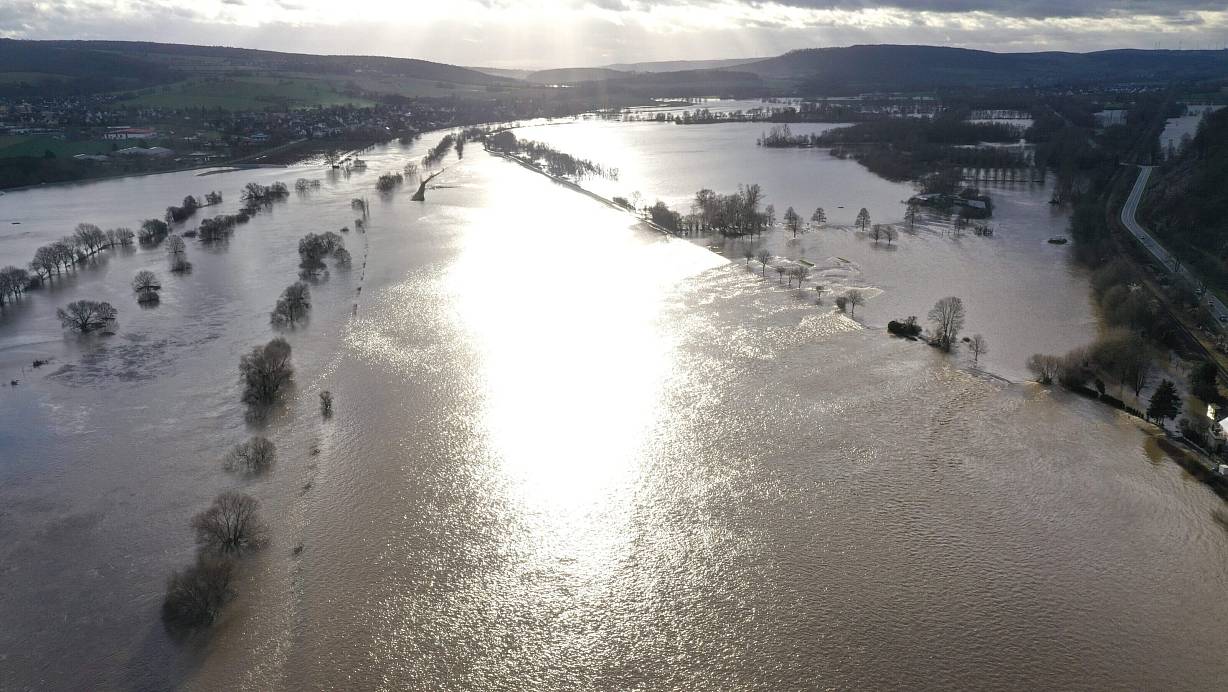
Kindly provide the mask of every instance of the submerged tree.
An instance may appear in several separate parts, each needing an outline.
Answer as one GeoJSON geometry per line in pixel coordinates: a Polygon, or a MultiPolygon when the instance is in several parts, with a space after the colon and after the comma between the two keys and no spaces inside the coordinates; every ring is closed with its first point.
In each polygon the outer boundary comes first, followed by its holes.
{"type": "Polygon", "coordinates": [[[940,299],[928,313],[928,318],[934,326],[935,342],[945,351],[950,351],[953,343],[962,329],[965,318],[965,312],[961,298],[951,296],[940,299]]]}
{"type": "Polygon", "coordinates": [[[15,300],[24,294],[30,283],[30,274],[24,269],[13,266],[8,266],[0,270],[0,307],[10,300],[15,300]]]}
{"type": "Polygon", "coordinates": [[[84,300],[79,300],[70,303],[63,308],[57,308],[57,315],[63,326],[72,330],[83,333],[102,328],[115,319],[117,314],[116,309],[108,302],[84,300]]]}
{"type": "Polygon", "coordinates": [[[267,470],[273,463],[275,459],[275,446],[269,439],[259,436],[255,436],[247,441],[236,445],[227,454],[223,462],[226,470],[251,474],[260,474],[267,470]]]}
{"type": "Polygon", "coordinates": [[[284,338],[275,338],[263,346],[253,347],[252,351],[241,357],[239,369],[244,386],[243,400],[250,404],[266,404],[275,401],[280,392],[293,378],[294,371],[291,362],[291,347],[284,338]]]}
{"type": "Polygon", "coordinates": [[[192,628],[208,626],[214,622],[220,614],[222,608],[232,595],[233,561],[201,555],[194,564],[184,569],[173,572],[168,581],[162,609],[162,618],[167,625],[179,628],[192,628]]]}
{"type": "Polygon", "coordinates": [[[132,282],[132,286],[138,297],[138,302],[145,303],[157,302],[159,299],[158,291],[162,288],[161,283],[154,272],[147,270],[142,270],[137,273],[132,282]]]}
{"type": "Polygon", "coordinates": [[[308,286],[305,282],[299,281],[285,288],[283,292],[277,301],[274,309],[271,314],[271,320],[277,324],[287,324],[294,325],[310,308],[310,291],[308,286]]]}
{"type": "Polygon", "coordinates": [[[801,217],[791,205],[786,210],[783,216],[783,220],[785,228],[795,239],[803,230],[801,217]]]}
{"type": "Polygon", "coordinates": [[[191,524],[196,536],[196,542],[203,552],[226,556],[234,556],[261,547],[266,539],[267,529],[258,515],[259,502],[248,494],[232,491],[221,493],[215,500],[212,506],[193,517],[191,524]]]}

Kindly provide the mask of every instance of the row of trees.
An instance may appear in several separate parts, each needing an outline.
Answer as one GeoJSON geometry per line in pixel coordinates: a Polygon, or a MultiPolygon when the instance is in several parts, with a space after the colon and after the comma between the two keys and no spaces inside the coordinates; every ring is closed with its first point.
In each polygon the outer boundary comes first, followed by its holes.
{"type": "Polygon", "coordinates": [[[437,166],[454,146],[458,140],[454,133],[449,133],[444,136],[436,145],[429,150],[422,160],[422,169],[428,169],[433,168],[437,166]]]}
{"type": "Polygon", "coordinates": [[[1114,327],[1090,346],[1073,349],[1064,355],[1034,354],[1027,361],[1026,365],[1039,383],[1048,385],[1056,382],[1075,391],[1089,391],[1088,384],[1093,385],[1097,396],[1119,407],[1124,407],[1120,398],[1128,390],[1137,398],[1158,373],[1161,356],[1151,341],[1138,332],[1114,327]],[[1106,393],[1107,383],[1117,385],[1119,397],[1109,397],[1106,393]]]}
{"type": "Polygon", "coordinates": [[[201,221],[197,229],[197,235],[203,241],[208,242],[219,241],[230,237],[237,226],[248,222],[251,217],[247,211],[240,211],[239,213],[219,215],[201,221]]]}
{"type": "Polygon", "coordinates": [[[7,266],[0,270],[0,308],[9,302],[14,302],[24,295],[30,285],[30,275],[27,270],[14,266],[7,266]]]}
{"type": "Polygon", "coordinates": [[[28,266],[34,275],[33,280],[37,282],[50,278],[53,273],[57,275],[108,248],[132,244],[134,235],[130,229],[120,228],[104,231],[94,224],[80,223],[72,234],[52,243],[39,247],[28,266]]]}
{"type": "Polygon", "coordinates": [[[222,194],[218,191],[212,191],[206,194],[204,203],[193,196],[189,195],[184,198],[181,206],[168,206],[165,215],[165,219],[168,223],[177,222],[181,222],[195,214],[197,210],[203,206],[208,206],[221,204],[223,200],[222,194]]]}

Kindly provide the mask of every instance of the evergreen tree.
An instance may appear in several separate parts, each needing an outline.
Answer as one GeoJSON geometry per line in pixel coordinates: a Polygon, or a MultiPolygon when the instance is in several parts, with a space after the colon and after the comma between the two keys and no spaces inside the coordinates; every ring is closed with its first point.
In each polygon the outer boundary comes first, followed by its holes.
{"type": "Polygon", "coordinates": [[[1163,427],[1165,419],[1174,418],[1179,414],[1179,398],[1174,384],[1166,379],[1161,382],[1152,396],[1146,413],[1148,418],[1153,420],[1163,427]]]}

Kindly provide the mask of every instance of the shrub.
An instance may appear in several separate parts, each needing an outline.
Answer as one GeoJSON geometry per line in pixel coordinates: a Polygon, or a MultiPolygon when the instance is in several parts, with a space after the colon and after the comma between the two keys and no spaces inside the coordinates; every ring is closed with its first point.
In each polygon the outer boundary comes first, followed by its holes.
{"type": "Polygon", "coordinates": [[[225,470],[252,474],[264,473],[275,461],[275,446],[269,439],[259,436],[254,436],[250,440],[238,444],[228,452],[224,460],[225,470]]]}
{"type": "Polygon", "coordinates": [[[917,324],[917,318],[914,316],[910,316],[905,319],[900,321],[894,320],[889,321],[887,328],[888,332],[896,336],[909,337],[918,337],[922,331],[921,325],[917,324]]]}
{"type": "Polygon", "coordinates": [[[183,628],[207,627],[216,620],[223,606],[232,594],[230,586],[233,574],[233,563],[229,560],[200,555],[196,563],[184,569],[173,572],[168,580],[166,593],[162,607],[163,621],[168,625],[183,628]]]}

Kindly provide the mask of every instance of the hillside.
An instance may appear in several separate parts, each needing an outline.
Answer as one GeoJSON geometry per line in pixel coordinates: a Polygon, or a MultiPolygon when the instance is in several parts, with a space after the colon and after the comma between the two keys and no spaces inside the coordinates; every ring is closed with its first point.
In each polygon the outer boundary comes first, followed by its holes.
{"type": "Polygon", "coordinates": [[[402,94],[409,88],[442,84],[478,87],[513,86],[519,82],[457,66],[413,59],[372,56],[322,56],[236,48],[114,41],[25,41],[0,39],[0,95],[104,93],[199,78],[222,76],[230,78],[255,75],[353,81],[364,88],[402,94]]]}
{"type": "Polygon", "coordinates": [[[613,79],[626,78],[628,73],[606,68],[561,68],[536,71],[529,73],[524,79],[529,82],[539,84],[572,84],[595,81],[607,81],[613,79]]]}
{"type": "Polygon", "coordinates": [[[172,81],[176,75],[164,65],[88,45],[66,46],[61,43],[22,41],[0,38],[0,96],[52,95],[101,92],[135,88],[172,81]]]}
{"type": "Polygon", "coordinates": [[[624,63],[605,65],[605,68],[622,72],[671,72],[701,70],[729,70],[739,66],[761,61],[766,58],[737,58],[733,59],[695,60],[683,60],[648,62],[624,63]]]}
{"type": "Polygon", "coordinates": [[[810,90],[897,90],[957,86],[1008,86],[1093,83],[1108,81],[1164,82],[1173,79],[1202,79],[1221,78],[1228,74],[1228,51],[1164,51],[1118,50],[1082,54],[1060,52],[1002,53],[946,47],[895,45],[859,45],[850,47],[797,50],[771,59],[741,65],[738,69],[770,79],[799,82],[810,90]]]}
{"type": "Polygon", "coordinates": [[[1194,139],[1179,155],[1154,173],[1139,210],[1145,222],[1162,240],[1165,245],[1186,262],[1193,265],[1219,288],[1228,290],[1228,109],[1222,109],[1207,116],[1194,139]]]}

